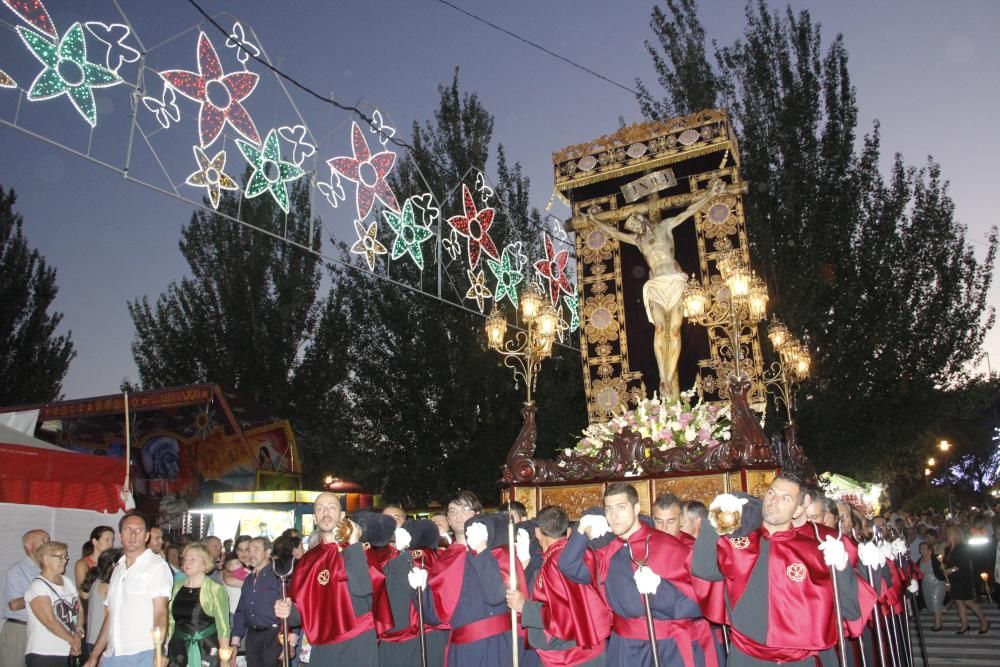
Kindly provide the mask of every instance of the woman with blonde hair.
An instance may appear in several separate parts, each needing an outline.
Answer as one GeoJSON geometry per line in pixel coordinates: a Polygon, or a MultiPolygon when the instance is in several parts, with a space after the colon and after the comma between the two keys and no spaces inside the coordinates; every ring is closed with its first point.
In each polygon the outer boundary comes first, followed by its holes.
{"type": "Polygon", "coordinates": [[[40,574],[33,580],[24,596],[28,614],[25,665],[29,667],[65,667],[70,656],[80,656],[84,632],[80,601],[72,578],[63,575],[69,559],[68,547],[65,543],[51,541],[40,546],[34,554],[40,568],[40,574]]]}
{"type": "Polygon", "coordinates": [[[947,546],[944,560],[945,570],[950,586],[951,597],[956,605],[961,625],[956,634],[965,634],[969,630],[967,614],[967,608],[972,611],[979,621],[979,634],[985,634],[990,629],[990,624],[985,618],[977,602],[974,588],[975,582],[975,573],[973,568],[971,555],[965,542],[963,531],[954,525],[947,530],[947,546]]]}
{"type": "Polygon", "coordinates": [[[175,582],[170,603],[167,654],[170,667],[200,667],[204,664],[215,666],[220,665],[218,649],[230,647],[230,615],[228,594],[223,586],[207,576],[216,569],[214,559],[205,544],[195,542],[187,545],[182,552],[182,574],[175,582]]]}

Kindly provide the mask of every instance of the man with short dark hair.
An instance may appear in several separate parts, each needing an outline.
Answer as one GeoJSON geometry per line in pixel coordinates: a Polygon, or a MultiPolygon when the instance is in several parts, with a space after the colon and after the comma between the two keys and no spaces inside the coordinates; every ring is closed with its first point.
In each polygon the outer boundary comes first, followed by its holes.
{"type": "Polygon", "coordinates": [[[482,512],[482,504],[476,495],[469,491],[460,491],[447,503],[447,519],[454,536],[454,542],[461,545],[465,545],[465,523],[474,516],[482,512]]]}
{"type": "Polygon", "coordinates": [[[629,483],[611,483],[604,491],[605,518],[584,516],[563,550],[558,564],[560,571],[572,581],[586,585],[604,585],[606,597],[613,614],[612,629],[607,651],[607,664],[616,667],[652,664],[652,648],[647,627],[644,596],[652,612],[657,654],[662,667],[717,665],[724,662],[724,657],[698,604],[687,563],[689,552],[677,538],[650,528],[639,521],[640,506],[637,491],[629,483]],[[595,558],[595,568],[587,568],[588,539],[602,536],[608,529],[617,537],[605,546],[591,550],[595,558]]]}
{"type": "Polygon", "coordinates": [[[150,528],[148,547],[152,553],[162,558],[164,557],[163,550],[164,543],[163,532],[161,528],[154,526],[150,528]]]}
{"type": "Polygon", "coordinates": [[[696,539],[700,531],[703,522],[707,517],[707,507],[700,501],[691,500],[685,502],[683,508],[680,529],[685,533],[696,539]]]}
{"type": "Polygon", "coordinates": [[[526,506],[520,501],[512,500],[514,501],[509,501],[503,504],[503,508],[513,514],[515,523],[522,523],[528,520],[528,514],[526,506]]]}
{"type": "Polygon", "coordinates": [[[651,512],[655,529],[673,536],[677,538],[680,528],[682,505],[681,500],[676,496],[670,493],[662,493],[655,500],[651,512]]]}
{"type": "Polygon", "coordinates": [[[389,504],[383,508],[382,513],[383,514],[390,516],[394,519],[397,527],[402,527],[406,520],[407,516],[405,510],[400,505],[394,504],[389,504]]]}
{"type": "Polygon", "coordinates": [[[151,630],[159,631],[159,640],[165,645],[167,640],[168,604],[171,595],[173,582],[168,564],[148,549],[149,524],[145,516],[138,513],[124,515],[118,524],[123,555],[114,569],[105,600],[106,613],[101,631],[85,667],[96,667],[99,660],[103,667],[143,667],[152,663],[154,655],[154,640],[151,630]]]}
{"type": "Polygon", "coordinates": [[[234,613],[230,643],[235,648],[243,647],[246,654],[247,667],[274,667],[281,662],[282,652],[279,642],[279,621],[274,611],[275,603],[281,599],[280,580],[275,576],[271,559],[272,547],[269,539],[264,536],[249,539],[247,549],[247,560],[253,571],[247,575],[242,584],[239,602],[234,613]]]}
{"type": "Polygon", "coordinates": [[[828,534],[821,545],[808,529],[795,529],[792,521],[805,513],[806,497],[802,480],[784,472],[772,481],[761,506],[762,521],[759,526],[743,525],[744,505],[754,501],[728,494],[717,496],[710,507],[708,523],[704,524],[696,542],[692,568],[693,575],[707,580],[724,582],[726,593],[725,602],[731,626],[731,640],[728,667],[756,667],[779,664],[800,667],[839,664],[834,649],[841,620],[835,617],[831,567],[835,570],[843,617],[852,636],[859,633],[875,605],[875,593],[851,567],[845,543],[828,534]],[[726,522],[731,532],[720,538],[712,520],[723,526],[722,515],[738,517],[733,526],[726,522]]]}
{"type": "Polygon", "coordinates": [[[7,603],[3,614],[6,621],[0,634],[0,664],[13,667],[25,665],[27,634],[27,611],[24,597],[33,579],[39,575],[41,569],[35,559],[35,553],[40,546],[50,540],[48,533],[40,528],[23,533],[22,544],[25,556],[14,564],[7,570],[4,580],[4,598],[7,603]]]}
{"type": "MultiPolygon", "coordinates": [[[[529,643],[537,652],[541,663],[546,666],[560,667],[604,665],[605,642],[610,633],[612,615],[595,584],[581,584],[573,582],[559,571],[558,561],[567,544],[568,516],[562,507],[551,506],[541,509],[535,520],[535,534],[545,554],[544,562],[537,575],[529,600],[523,591],[507,591],[508,606],[521,614],[521,625],[527,630],[529,643]]],[[[593,567],[593,556],[585,552],[588,567],[593,567]]]]}

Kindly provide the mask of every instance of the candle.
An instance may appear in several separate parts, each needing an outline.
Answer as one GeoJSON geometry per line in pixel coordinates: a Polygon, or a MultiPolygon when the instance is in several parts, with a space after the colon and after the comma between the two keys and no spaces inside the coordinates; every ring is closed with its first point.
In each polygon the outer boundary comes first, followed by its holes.
{"type": "Polygon", "coordinates": [[[151,632],[154,643],[155,662],[154,660],[155,667],[159,667],[162,661],[162,630],[157,626],[151,632]]]}

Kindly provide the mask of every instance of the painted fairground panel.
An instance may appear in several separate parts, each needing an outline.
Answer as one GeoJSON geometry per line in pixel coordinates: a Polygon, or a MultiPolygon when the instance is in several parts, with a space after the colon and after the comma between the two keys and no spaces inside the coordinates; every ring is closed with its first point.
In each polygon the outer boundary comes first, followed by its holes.
{"type": "MultiPolygon", "coordinates": [[[[300,465],[294,433],[288,421],[274,416],[264,409],[210,384],[133,393],[128,395],[131,441],[130,477],[139,507],[150,513],[178,511],[197,502],[210,501],[213,493],[223,491],[256,490],[262,478],[269,489],[298,489],[300,465]]],[[[126,454],[125,437],[125,394],[30,406],[39,410],[37,437],[78,452],[124,458],[126,454]]]]}

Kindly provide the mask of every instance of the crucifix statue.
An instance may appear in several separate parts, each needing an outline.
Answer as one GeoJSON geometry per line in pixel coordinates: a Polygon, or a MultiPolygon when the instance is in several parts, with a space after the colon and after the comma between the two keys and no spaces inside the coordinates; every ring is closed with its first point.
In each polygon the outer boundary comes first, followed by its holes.
{"type": "Polygon", "coordinates": [[[645,203],[629,205],[623,209],[602,212],[591,209],[584,212],[585,219],[617,240],[637,246],[649,266],[650,274],[643,286],[643,300],[648,320],[654,327],[654,353],[660,378],[659,393],[662,398],[675,401],[679,398],[680,387],[677,369],[681,350],[680,332],[683,319],[681,298],[687,282],[687,277],[676,260],[673,229],[688,219],[714,199],[730,191],[726,184],[716,178],[707,190],[683,211],[675,216],[661,219],[664,206],[655,192],[645,203]],[[612,223],[626,216],[625,231],[621,231],[612,223]]]}

